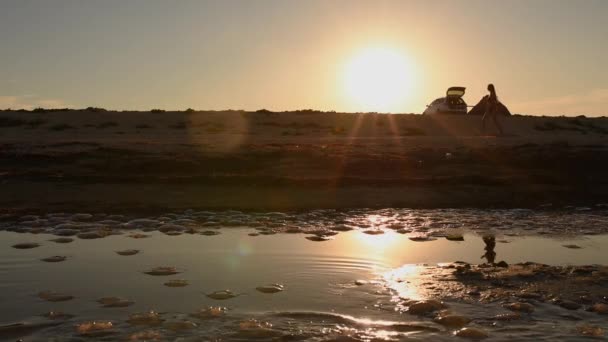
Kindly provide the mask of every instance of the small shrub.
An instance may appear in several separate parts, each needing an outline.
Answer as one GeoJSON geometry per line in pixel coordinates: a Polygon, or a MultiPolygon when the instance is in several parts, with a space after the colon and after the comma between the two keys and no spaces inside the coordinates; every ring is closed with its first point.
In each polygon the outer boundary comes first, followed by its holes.
{"type": "Polygon", "coordinates": [[[151,113],[165,113],[165,110],[159,109],[153,109],[152,108],[151,113]]]}
{"type": "Polygon", "coordinates": [[[25,120],[8,117],[0,117],[0,127],[16,127],[21,126],[26,124],[28,122],[25,120]]]}
{"type": "Polygon", "coordinates": [[[111,127],[117,127],[118,125],[118,123],[109,121],[111,122],[104,122],[97,125],[98,130],[99,129],[103,129],[111,127]]]}
{"type": "Polygon", "coordinates": [[[190,113],[195,112],[195,110],[191,108],[189,108],[185,110],[186,113],[190,113]]]}
{"type": "Polygon", "coordinates": [[[29,128],[33,129],[38,127],[46,123],[46,121],[42,119],[38,118],[36,119],[30,120],[26,122],[26,126],[29,128]]]}
{"type": "Polygon", "coordinates": [[[55,108],[47,109],[39,107],[38,107],[34,109],[30,112],[37,113],[43,113],[60,112],[73,111],[73,109],[67,108],[55,108]]]}
{"type": "Polygon", "coordinates": [[[549,121],[547,121],[541,124],[537,124],[534,126],[536,130],[543,131],[548,131],[561,130],[566,129],[566,128],[560,125],[555,122],[549,121]]]}
{"type": "Polygon", "coordinates": [[[301,123],[295,122],[293,122],[286,126],[297,129],[303,128],[301,129],[308,128],[321,128],[321,125],[315,122],[301,123]]]}
{"type": "Polygon", "coordinates": [[[319,110],[309,109],[302,109],[304,110],[299,110],[293,111],[293,113],[301,115],[316,114],[318,114],[323,113],[323,112],[319,110]]]}
{"type": "Polygon", "coordinates": [[[572,126],[565,126],[553,121],[547,121],[541,124],[537,124],[533,127],[537,130],[542,131],[560,131],[558,130],[567,131],[574,131],[579,132],[585,134],[591,132],[599,134],[608,134],[608,130],[598,126],[596,126],[589,122],[589,123],[582,121],[578,119],[573,119],[568,122],[572,126]]]}
{"type": "Polygon", "coordinates": [[[88,107],[84,110],[91,112],[106,112],[107,110],[103,108],[95,107],[88,107]]]}
{"type": "Polygon", "coordinates": [[[185,129],[187,127],[186,122],[182,122],[184,121],[171,125],[170,125],[167,127],[174,129],[185,129]]]}
{"type": "Polygon", "coordinates": [[[71,125],[67,124],[54,124],[56,125],[52,125],[49,129],[55,131],[62,131],[70,129],[74,129],[75,127],[71,125]]]}
{"type": "Polygon", "coordinates": [[[569,120],[569,123],[573,125],[580,126],[585,126],[585,124],[582,120],[578,118],[574,118],[574,119],[569,120]]]}

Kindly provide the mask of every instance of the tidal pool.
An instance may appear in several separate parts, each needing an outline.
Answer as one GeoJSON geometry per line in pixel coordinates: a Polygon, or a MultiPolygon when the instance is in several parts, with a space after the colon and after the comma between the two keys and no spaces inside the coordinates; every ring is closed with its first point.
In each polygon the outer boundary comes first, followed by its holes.
{"type": "MultiPolygon", "coordinates": [[[[608,235],[572,234],[574,227],[565,235],[522,234],[514,229],[502,231],[498,223],[493,226],[492,239],[478,230],[459,226],[447,232],[430,234],[431,229],[407,229],[407,224],[385,220],[382,213],[368,213],[369,222],[343,229],[348,222],[336,222],[341,228],[333,230],[311,224],[305,227],[278,229],[276,234],[263,234],[280,226],[267,221],[252,226],[233,224],[229,228],[218,220],[196,221],[176,215],[142,219],[77,216],[62,214],[60,222],[34,216],[6,224],[0,234],[0,340],[123,340],[246,341],[251,340],[372,341],[484,339],[486,335],[491,340],[575,340],[603,336],[608,326],[606,312],[608,300],[605,284],[595,284],[594,280],[608,278],[608,272],[600,266],[575,267],[581,265],[606,264],[608,235]],[[560,278],[581,280],[568,288],[559,288],[549,281],[560,278]],[[55,243],[56,235],[69,235],[75,239],[69,243],[55,243]],[[99,239],[77,234],[104,231],[99,239]],[[12,248],[19,244],[39,244],[34,248],[12,248]],[[18,227],[39,227],[33,232],[18,227]],[[573,288],[582,294],[571,295],[573,288]],[[306,239],[317,235],[323,239],[306,239]],[[147,238],[131,238],[146,234],[147,238]],[[199,233],[210,231],[220,234],[199,233]]],[[[584,213],[560,214],[560,224],[565,225],[570,214],[573,222],[584,223],[584,213]]],[[[589,213],[589,221],[597,225],[605,216],[589,213]]],[[[522,214],[510,213],[515,221],[522,214]]]]}

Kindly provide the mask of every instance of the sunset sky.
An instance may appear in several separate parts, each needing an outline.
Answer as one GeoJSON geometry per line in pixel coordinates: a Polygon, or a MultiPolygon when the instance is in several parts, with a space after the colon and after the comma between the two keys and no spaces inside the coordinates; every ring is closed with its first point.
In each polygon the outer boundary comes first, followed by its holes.
{"type": "Polygon", "coordinates": [[[487,82],[495,83],[500,99],[515,113],[557,115],[608,115],[608,23],[608,0],[565,1],[559,0],[462,1],[254,0],[164,0],[0,0],[0,108],[67,107],[81,108],[91,106],[113,109],[247,109],[293,110],[306,108],[342,111],[422,112],[426,104],[443,95],[449,86],[467,86],[466,102],[473,105],[483,96],[487,82]]]}

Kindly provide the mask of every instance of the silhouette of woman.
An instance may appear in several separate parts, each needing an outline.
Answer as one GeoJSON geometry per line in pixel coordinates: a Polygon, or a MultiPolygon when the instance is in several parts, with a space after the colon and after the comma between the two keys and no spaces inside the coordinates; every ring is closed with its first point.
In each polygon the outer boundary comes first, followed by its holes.
{"type": "Polygon", "coordinates": [[[487,97],[486,105],[486,109],[484,115],[482,119],[482,131],[485,131],[486,121],[489,117],[491,117],[501,135],[503,134],[503,130],[497,118],[498,101],[494,85],[492,84],[488,84],[487,89],[490,93],[487,97]]]}

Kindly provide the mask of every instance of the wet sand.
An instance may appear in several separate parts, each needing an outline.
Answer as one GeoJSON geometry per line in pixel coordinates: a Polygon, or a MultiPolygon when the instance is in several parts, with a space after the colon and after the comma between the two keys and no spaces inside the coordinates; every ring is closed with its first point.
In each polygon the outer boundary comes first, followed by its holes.
{"type": "Polygon", "coordinates": [[[293,112],[283,113],[230,111],[226,112],[108,112],[76,111],[39,113],[2,111],[0,115],[0,179],[3,191],[0,201],[5,213],[63,211],[112,212],[159,211],[192,208],[262,210],[290,210],[324,208],[404,207],[423,208],[454,207],[537,207],[543,205],[594,205],[608,201],[608,118],[552,118],[515,116],[502,120],[509,136],[497,137],[480,132],[480,117],[474,117],[293,112]]]}

